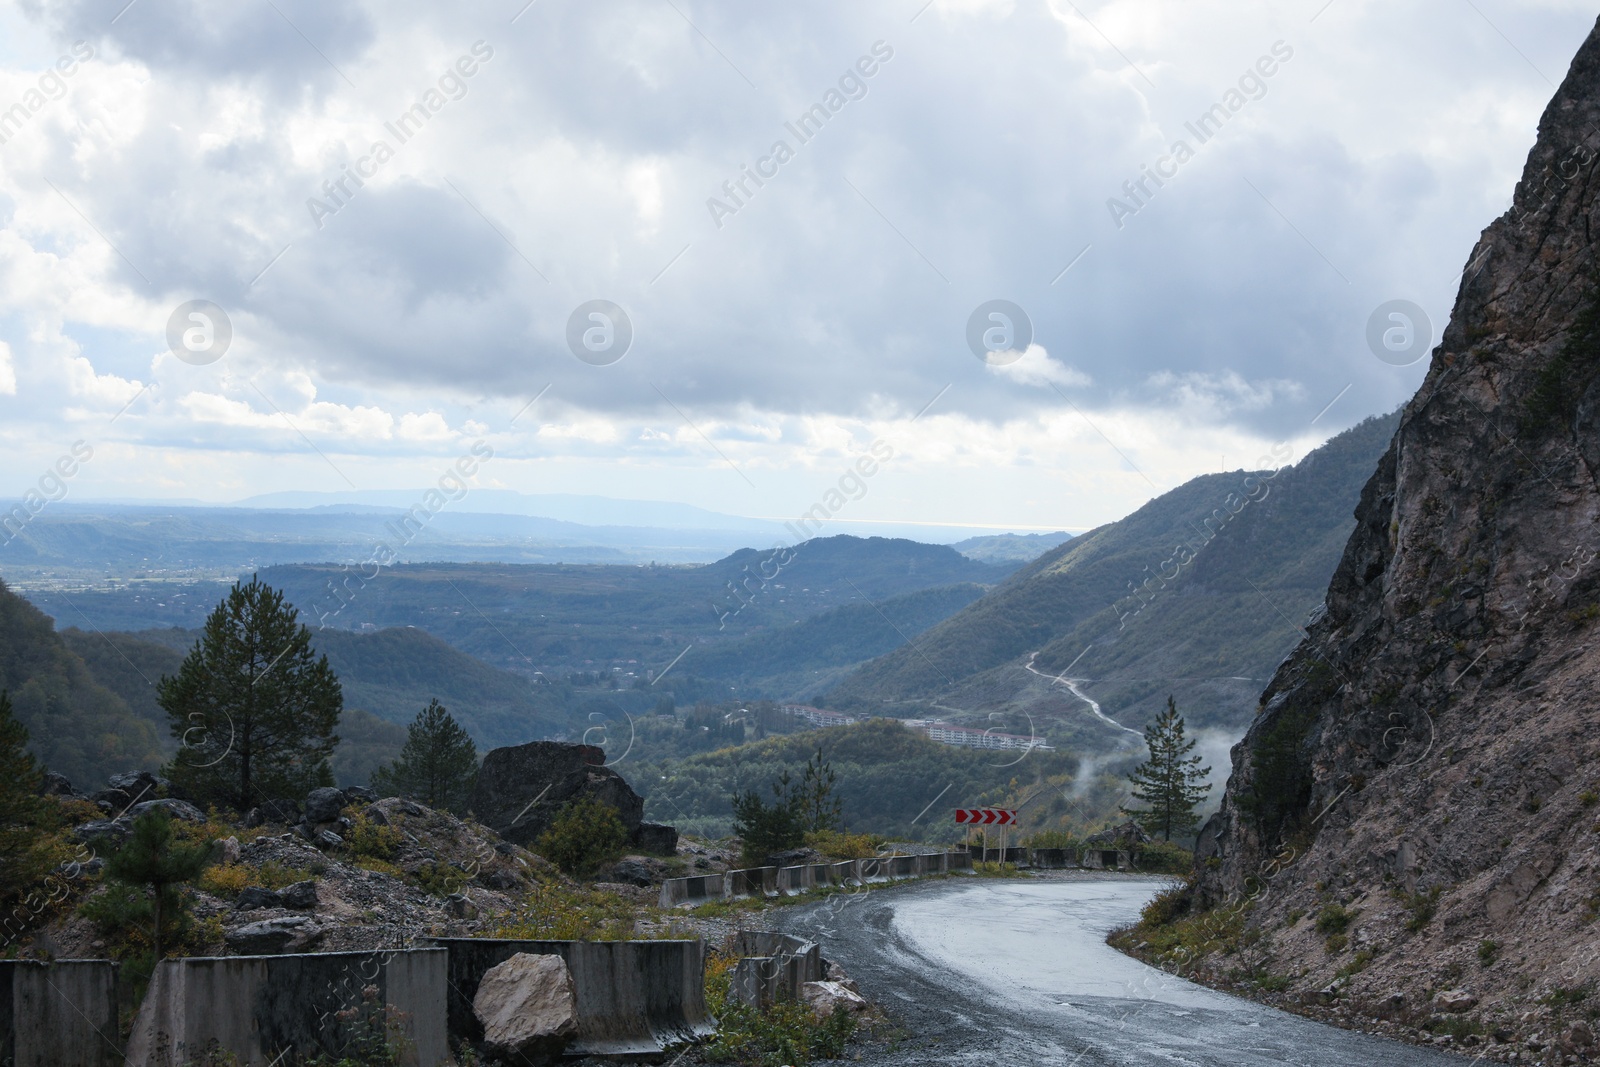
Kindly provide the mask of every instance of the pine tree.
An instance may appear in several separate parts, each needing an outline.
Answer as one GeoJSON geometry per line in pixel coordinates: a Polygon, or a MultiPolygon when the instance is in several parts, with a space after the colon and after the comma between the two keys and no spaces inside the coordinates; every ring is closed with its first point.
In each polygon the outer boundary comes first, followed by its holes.
{"type": "Polygon", "coordinates": [[[398,760],[377,770],[371,777],[371,786],[381,793],[408,796],[436,809],[457,812],[464,811],[478,772],[479,762],[475,746],[467,732],[437,700],[433,699],[408,727],[408,737],[398,760]]]}
{"type": "Polygon", "coordinates": [[[329,759],[339,739],[334,733],[342,707],[342,688],[324,656],[316,657],[310,646],[310,633],[280,592],[253,578],[248,585],[237,583],[206,621],[202,635],[174,677],[163,677],[158,687],[159,702],[168,714],[171,733],[181,744],[165,774],[201,803],[217,803],[245,811],[264,798],[301,795],[315,787],[334,784],[329,759]]]}
{"type": "Polygon", "coordinates": [[[795,796],[801,822],[806,832],[813,832],[838,829],[842,818],[842,803],[832,795],[837,775],[825,760],[819,746],[815,758],[808,761],[795,796]]]}
{"type": "Polygon", "coordinates": [[[106,859],[104,873],[109,892],[91,911],[100,921],[111,925],[134,924],[146,919],[150,922],[154,960],[163,959],[164,941],[185,931],[187,916],[182,886],[198,877],[206,864],[210,848],[204,843],[177,843],[169,815],[154,809],[134,819],[131,837],[106,859]]]}
{"type": "Polygon", "coordinates": [[[1159,834],[1167,841],[1193,833],[1198,825],[1197,808],[1212,786],[1203,783],[1211,768],[1200,768],[1201,758],[1188,756],[1196,746],[1196,741],[1185,738],[1185,723],[1170,695],[1166,712],[1144,731],[1150,757],[1130,774],[1133,798],[1150,806],[1141,810],[1121,809],[1152,836],[1159,834]]]}
{"type": "Polygon", "coordinates": [[[43,832],[59,821],[51,801],[39,795],[42,773],[34,758],[27,750],[28,731],[14,716],[8,692],[0,691],[0,903],[10,904],[22,898],[29,888],[45,877],[52,865],[52,854],[43,832]]]}

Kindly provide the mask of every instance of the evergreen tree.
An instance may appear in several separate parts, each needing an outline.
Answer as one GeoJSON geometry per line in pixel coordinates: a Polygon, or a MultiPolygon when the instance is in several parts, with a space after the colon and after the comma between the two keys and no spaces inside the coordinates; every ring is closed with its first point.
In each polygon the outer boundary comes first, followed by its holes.
{"type": "Polygon", "coordinates": [[[102,924],[116,927],[149,921],[155,961],[163,959],[164,943],[182,934],[187,925],[186,897],[182,886],[198,877],[207,862],[210,847],[203,843],[177,843],[169,815],[159,809],[148,811],[134,820],[130,838],[105,860],[104,874],[109,888],[104,897],[85,909],[102,924]]]}
{"type": "Polygon", "coordinates": [[[1194,832],[1198,825],[1197,808],[1212,786],[1203,783],[1211,768],[1200,768],[1201,758],[1188,755],[1196,746],[1196,741],[1185,738],[1185,723],[1170,695],[1166,710],[1159,719],[1144,730],[1150,757],[1129,775],[1133,798],[1150,806],[1141,810],[1122,809],[1123,813],[1131,817],[1148,833],[1170,841],[1174,835],[1184,837],[1194,832]]]}
{"type": "Polygon", "coordinates": [[[814,758],[808,760],[794,798],[801,823],[806,833],[838,829],[842,819],[842,802],[833,796],[836,774],[825,759],[819,746],[814,758]]]}
{"type": "Polygon", "coordinates": [[[398,759],[392,764],[378,769],[371,777],[371,787],[383,794],[405,795],[436,809],[458,812],[464,811],[478,772],[479,762],[475,746],[467,732],[435,698],[409,725],[407,740],[398,759]]]}
{"type": "Polygon", "coordinates": [[[167,776],[201,803],[218,803],[246,811],[262,799],[278,796],[300,796],[314,787],[334,784],[328,760],[339,739],[334,733],[342,707],[341,687],[325,656],[316,657],[310,646],[310,633],[282,593],[253,578],[249,584],[237,583],[206,621],[202,635],[174,677],[162,677],[157,695],[181,748],[166,770],[167,776]]]}
{"type": "Polygon", "coordinates": [[[747,790],[735,796],[732,803],[734,818],[734,832],[742,841],[744,862],[751,866],[763,865],[768,854],[795,848],[803,844],[806,830],[796,789],[791,789],[792,778],[785,770],[772,785],[774,800],[768,805],[755,790],[747,790]]]}
{"type": "Polygon", "coordinates": [[[52,853],[42,831],[54,828],[59,819],[50,800],[39,795],[42,773],[32,755],[27,751],[28,731],[15,717],[8,692],[0,691],[0,903],[9,904],[21,899],[29,888],[45,877],[53,863],[52,853]]]}

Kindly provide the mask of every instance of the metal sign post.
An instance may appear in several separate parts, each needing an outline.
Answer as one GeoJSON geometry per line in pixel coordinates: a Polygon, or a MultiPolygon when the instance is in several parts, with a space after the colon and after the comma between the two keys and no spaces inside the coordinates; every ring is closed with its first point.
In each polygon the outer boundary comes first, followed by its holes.
{"type": "MultiPolygon", "coordinates": [[[[969,850],[970,846],[972,826],[1000,825],[1001,856],[999,861],[1004,864],[1007,839],[1007,828],[1017,821],[1017,811],[1013,809],[979,808],[981,809],[955,809],[955,821],[967,827],[969,850]]],[[[987,840],[987,830],[983,835],[982,855],[980,862],[986,861],[988,849],[987,840]]]]}

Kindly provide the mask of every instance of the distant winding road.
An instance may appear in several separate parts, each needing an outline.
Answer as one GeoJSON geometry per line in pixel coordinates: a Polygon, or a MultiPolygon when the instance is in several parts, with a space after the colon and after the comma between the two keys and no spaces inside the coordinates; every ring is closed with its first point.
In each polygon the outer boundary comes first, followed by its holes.
{"type": "Polygon", "coordinates": [[[1185,1067],[1368,1067],[1459,1066],[1460,1058],[1328,1026],[1204,988],[1141,964],[1104,944],[1108,931],[1132,921],[1159,885],[1148,879],[1106,877],[1092,880],[951,880],[835,897],[817,905],[780,911],[778,921],[786,931],[817,941],[911,1037],[896,1051],[868,1062],[899,1065],[955,1064],[977,1067],[1127,1065],[1181,1065],[1185,1067]]]}

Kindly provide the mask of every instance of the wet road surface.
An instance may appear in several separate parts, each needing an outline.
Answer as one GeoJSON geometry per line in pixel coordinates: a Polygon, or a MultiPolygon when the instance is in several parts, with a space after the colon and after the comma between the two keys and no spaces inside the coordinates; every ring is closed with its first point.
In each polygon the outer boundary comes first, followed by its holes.
{"type": "Polygon", "coordinates": [[[813,906],[785,910],[777,921],[785,931],[815,940],[908,1035],[898,1049],[866,1062],[885,1064],[1029,1065],[1180,1065],[1184,1067],[1267,1067],[1290,1063],[1310,1067],[1425,1067],[1463,1064],[1462,1058],[1328,1026],[1207,989],[1144,965],[1103,944],[1108,931],[1136,920],[1140,908],[1161,886],[1150,879],[1105,877],[1092,880],[952,880],[836,897],[813,906]]]}

